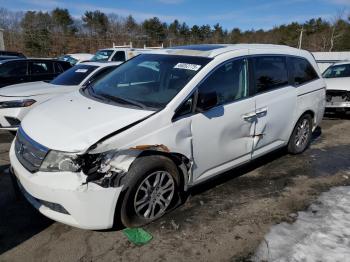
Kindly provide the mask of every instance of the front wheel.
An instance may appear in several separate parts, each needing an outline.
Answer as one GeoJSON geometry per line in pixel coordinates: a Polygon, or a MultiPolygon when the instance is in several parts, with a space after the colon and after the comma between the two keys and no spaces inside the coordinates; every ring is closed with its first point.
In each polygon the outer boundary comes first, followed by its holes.
{"type": "Polygon", "coordinates": [[[166,212],[173,204],[178,194],[179,182],[179,173],[177,168],[173,161],[166,157],[162,156],[145,156],[135,160],[128,173],[128,179],[126,183],[128,187],[121,208],[121,221],[125,227],[138,227],[149,223],[163,216],[166,212]]]}
{"type": "Polygon", "coordinates": [[[299,154],[306,150],[306,149],[309,145],[311,141],[312,133],[312,117],[308,114],[304,114],[298,121],[294,129],[289,141],[288,146],[288,152],[292,154],[299,154]]]}

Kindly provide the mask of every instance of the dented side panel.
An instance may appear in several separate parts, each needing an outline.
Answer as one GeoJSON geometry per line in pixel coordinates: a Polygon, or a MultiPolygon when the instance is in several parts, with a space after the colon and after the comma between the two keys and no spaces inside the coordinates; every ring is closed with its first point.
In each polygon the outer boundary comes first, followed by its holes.
{"type": "MultiPolygon", "coordinates": [[[[108,139],[98,144],[96,148],[88,153],[92,154],[103,153],[107,151],[111,152],[115,151],[116,153],[108,164],[107,171],[111,170],[127,172],[130,166],[137,157],[144,151],[159,151],[165,153],[175,153],[185,156],[190,162],[193,159],[192,146],[191,118],[186,118],[166,124],[164,128],[149,133],[143,137],[139,137],[138,132],[140,129],[144,131],[149,130],[153,130],[152,125],[156,122],[162,121],[161,115],[157,116],[154,116],[154,118],[139,124],[138,128],[129,130],[108,139]],[[133,142],[125,145],[124,146],[125,140],[133,142]]],[[[186,176],[186,180],[188,180],[188,176],[186,176]]]]}
{"type": "MultiPolygon", "coordinates": [[[[184,89],[170,102],[166,108],[151,117],[131,128],[120,133],[97,144],[95,148],[88,153],[94,154],[114,150],[134,150],[141,145],[163,145],[167,147],[171,153],[176,153],[184,156],[189,160],[191,166],[187,175],[189,184],[194,184],[224,170],[229,168],[250,158],[254,129],[253,123],[247,123],[242,120],[242,115],[255,110],[255,106],[254,102],[245,100],[225,106],[225,116],[218,115],[208,119],[208,115],[200,113],[185,117],[172,122],[172,118],[177,108],[209,72],[216,66],[226,61],[231,58],[248,55],[248,50],[241,50],[223,55],[211,62],[209,66],[205,68],[195,76],[188,86],[184,89]],[[211,164],[214,169],[208,170],[211,164]],[[222,164],[227,164],[221,168],[219,166],[222,164]],[[238,153],[243,151],[243,156],[238,153]],[[239,158],[244,156],[244,160],[239,158]],[[205,172],[209,173],[202,176],[205,172]],[[202,143],[205,148],[202,148],[202,143]]],[[[126,162],[120,158],[114,162],[114,167],[124,170],[131,165],[134,159],[130,158],[126,162]]]]}
{"type": "Polygon", "coordinates": [[[245,119],[245,115],[255,112],[255,98],[251,97],[233,103],[218,107],[208,112],[202,114],[198,114],[193,117],[192,126],[193,133],[194,159],[193,178],[195,182],[202,181],[210,177],[227,170],[237,165],[250,160],[252,151],[255,122],[254,118],[249,118],[245,119]]]}

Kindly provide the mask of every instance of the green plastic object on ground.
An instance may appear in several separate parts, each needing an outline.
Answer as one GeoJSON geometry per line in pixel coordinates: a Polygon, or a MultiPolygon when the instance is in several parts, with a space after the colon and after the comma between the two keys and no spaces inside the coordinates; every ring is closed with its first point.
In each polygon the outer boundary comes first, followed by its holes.
{"type": "Polygon", "coordinates": [[[123,233],[127,236],[128,240],[136,245],[143,245],[148,243],[153,238],[152,235],[143,229],[141,228],[127,228],[123,230],[123,233]]]}

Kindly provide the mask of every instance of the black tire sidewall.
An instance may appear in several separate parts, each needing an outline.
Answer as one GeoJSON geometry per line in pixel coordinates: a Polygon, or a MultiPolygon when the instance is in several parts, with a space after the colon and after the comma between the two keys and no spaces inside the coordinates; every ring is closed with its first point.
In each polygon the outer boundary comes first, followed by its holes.
{"type": "Polygon", "coordinates": [[[175,200],[177,196],[177,192],[179,188],[180,182],[178,169],[172,160],[167,157],[160,155],[155,155],[153,156],[142,156],[136,159],[130,168],[128,173],[124,184],[127,188],[122,203],[120,213],[120,219],[124,226],[129,227],[136,227],[144,225],[149,223],[157,219],[143,219],[136,215],[134,208],[134,198],[137,190],[141,182],[150,174],[156,171],[166,171],[171,174],[174,180],[175,184],[175,190],[171,205],[175,200]]]}

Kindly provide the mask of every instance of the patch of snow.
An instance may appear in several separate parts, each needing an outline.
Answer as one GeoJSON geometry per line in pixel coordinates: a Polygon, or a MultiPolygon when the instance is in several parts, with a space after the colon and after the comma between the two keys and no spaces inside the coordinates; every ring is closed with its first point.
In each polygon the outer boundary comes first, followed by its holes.
{"type": "Polygon", "coordinates": [[[311,205],[307,211],[303,212],[298,212],[298,218],[293,224],[283,223],[273,226],[270,231],[265,237],[265,241],[260,244],[252,261],[284,261],[288,262],[297,261],[303,261],[307,262],[316,261],[329,261],[333,262],[340,261],[350,261],[350,187],[337,187],[321,195],[315,203],[311,205]]]}

